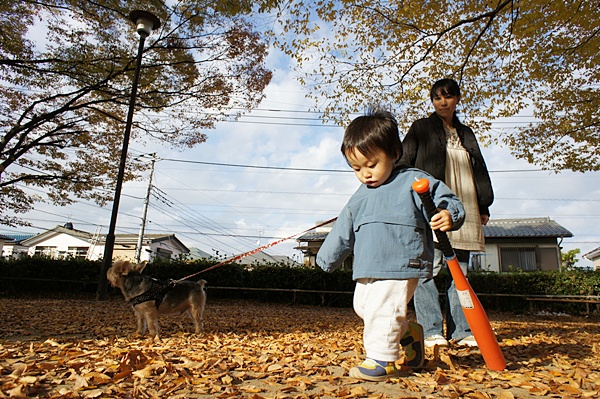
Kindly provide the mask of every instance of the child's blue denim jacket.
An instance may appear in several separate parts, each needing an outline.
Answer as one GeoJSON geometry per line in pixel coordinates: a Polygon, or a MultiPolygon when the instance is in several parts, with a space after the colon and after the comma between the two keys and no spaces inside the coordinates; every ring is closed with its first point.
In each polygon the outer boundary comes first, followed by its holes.
{"type": "Polygon", "coordinates": [[[317,264],[326,271],[331,271],[339,267],[350,253],[354,253],[353,280],[364,278],[388,279],[431,278],[434,248],[432,235],[427,216],[418,194],[413,191],[411,187],[416,178],[427,178],[430,183],[430,188],[434,202],[438,208],[446,209],[450,212],[453,224],[452,231],[460,228],[464,221],[465,213],[463,206],[458,198],[445,184],[423,171],[413,168],[400,167],[394,170],[388,181],[379,187],[373,188],[363,185],[355,192],[341,212],[317,255],[317,264]]]}

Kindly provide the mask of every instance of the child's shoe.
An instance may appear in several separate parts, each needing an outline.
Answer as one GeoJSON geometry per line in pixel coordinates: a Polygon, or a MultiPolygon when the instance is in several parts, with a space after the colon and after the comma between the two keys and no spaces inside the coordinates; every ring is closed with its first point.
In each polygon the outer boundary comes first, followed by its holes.
{"type": "Polygon", "coordinates": [[[349,375],[350,377],[364,380],[377,382],[384,381],[392,377],[398,376],[399,374],[394,362],[377,361],[373,359],[367,358],[364,362],[357,366],[350,369],[349,375]]]}
{"type": "Polygon", "coordinates": [[[408,329],[400,341],[400,344],[403,348],[405,355],[405,364],[416,369],[422,368],[425,360],[424,334],[422,326],[415,322],[408,322],[408,329]]]}

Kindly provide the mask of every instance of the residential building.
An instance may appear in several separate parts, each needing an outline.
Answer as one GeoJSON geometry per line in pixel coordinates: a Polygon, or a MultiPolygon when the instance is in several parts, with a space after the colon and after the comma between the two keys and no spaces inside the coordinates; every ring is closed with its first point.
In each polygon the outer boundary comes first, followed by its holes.
{"type": "Polygon", "coordinates": [[[518,270],[527,271],[538,271],[559,270],[561,263],[561,246],[563,239],[574,237],[571,232],[550,218],[543,218],[503,219],[490,220],[483,230],[485,238],[485,253],[473,254],[471,261],[474,269],[478,269],[497,272],[505,272],[518,270]]]}
{"type": "MultiPolygon", "coordinates": [[[[293,249],[301,250],[304,256],[304,266],[311,267],[316,267],[316,256],[322,244],[336,221],[334,221],[324,225],[320,225],[326,221],[320,220],[315,223],[321,226],[313,229],[299,237],[296,241],[301,244],[293,249]]],[[[345,261],[343,265],[351,267],[353,258],[352,253],[345,261]]]]}
{"type": "Polygon", "coordinates": [[[4,235],[0,234],[0,254],[2,253],[4,245],[6,241],[12,241],[12,238],[9,237],[4,235]]]}
{"type": "MultiPolygon", "coordinates": [[[[498,272],[506,272],[516,270],[528,271],[547,270],[559,270],[561,261],[560,246],[563,239],[573,237],[572,233],[565,228],[549,218],[501,219],[491,219],[483,229],[485,240],[485,253],[472,253],[470,269],[498,272]]],[[[316,255],[318,251],[334,223],[332,223],[310,231],[296,239],[301,244],[296,248],[303,252],[305,266],[314,267],[316,263],[316,255]]],[[[346,261],[344,266],[351,267],[352,255],[351,254],[346,261]]]]}
{"type": "Polygon", "coordinates": [[[583,255],[584,258],[589,260],[593,262],[593,266],[594,270],[600,270],[600,247],[598,247],[583,255]]]}
{"type": "MultiPolygon", "coordinates": [[[[104,253],[105,236],[101,235],[99,229],[92,233],[75,229],[72,223],[67,223],[63,226],[58,226],[36,235],[29,237],[18,242],[18,246],[13,246],[10,251],[6,250],[2,253],[4,257],[24,255],[32,256],[37,255],[43,255],[58,258],[74,257],[95,260],[101,259],[104,253]]],[[[185,254],[189,253],[189,249],[173,234],[147,234],[143,237],[140,261],[146,260],[150,261],[156,258],[173,259],[185,254]]],[[[134,260],[135,258],[138,240],[138,235],[132,234],[116,234],[113,252],[113,259],[134,260]]]]}
{"type": "Polygon", "coordinates": [[[27,234],[19,233],[3,233],[1,234],[8,238],[4,243],[0,253],[2,257],[7,258],[14,257],[18,257],[27,254],[28,248],[22,245],[22,241],[23,241],[36,235],[32,233],[27,234]]]}

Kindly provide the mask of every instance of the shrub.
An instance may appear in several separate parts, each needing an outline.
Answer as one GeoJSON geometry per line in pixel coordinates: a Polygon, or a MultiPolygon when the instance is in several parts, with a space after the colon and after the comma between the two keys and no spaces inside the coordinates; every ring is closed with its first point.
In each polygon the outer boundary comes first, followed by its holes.
{"type": "MultiPolygon", "coordinates": [[[[160,279],[206,279],[210,297],[260,299],[258,300],[333,306],[352,306],[352,294],[354,287],[351,271],[343,270],[327,273],[318,268],[292,267],[276,264],[246,266],[234,263],[219,265],[218,261],[210,260],[187,261],[183,260],[169,261],[157,260],[147,265],[144,273],[160,279]],[[329,293],[306,293],[300,291],[328,291],[329,293]],[[210,289],[220,287],[229,289],[210,289]]],[[[519,312],[527,310],[529,305],[523,298],[528,295],[600,295],[600,271],[569,270],[561,272],[514,272],[506,273],[470,272],[468,276],[470,283],[485,308],[519,312]]],[[[0,294],[37,293],[53,292],[68,293],[95,293],[102,262],[77,259],[57,260],[38,256],[18,259],[0,259],[0,294]]],[[[554,309],[566,309],[572,311],[583,311],[587,305],[539,303],[537,307],[544,306],[554,309]]],[[[444,269],[435,281],[443,298],[446,271],[444,269]]]]}

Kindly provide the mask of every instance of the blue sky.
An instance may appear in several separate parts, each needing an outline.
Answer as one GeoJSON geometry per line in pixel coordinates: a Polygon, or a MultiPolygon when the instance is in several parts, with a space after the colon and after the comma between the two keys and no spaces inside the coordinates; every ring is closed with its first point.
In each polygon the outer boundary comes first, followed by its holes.
{"type": "MultiPolygon", "coordinates": [[[[289,61],[278,52],[272,50],[269,63],[274,70],[273,80],[260,107],[237,122],[224,122],[208,132],[207,143],[179,152],[157,144],[146,147],[131,141],[129,154],[133,157],[153,153],[158,157],[153,178],[154,194],[150,201],[146,233],[174,233],[187,247],[197,247],[211,254],[231,255],[247,251],[281,238],[301,233],[319,221],[335,218],[359,184],[338,150],[344,128],[320,123],[318,113],[308,111],[311,105],[304,97],[306,89],[297,84],[289,61]],[[259,168],[226,165],[254,166],[259,168]]],[[[550,217],[573,233],[575,237],[563,240],[564,251],[580,247],[579,266],[592,265],[580,257],[600,245],[600,209],[600,177],[599,173],[548,172],[513,158],[507,149],[497,146],[482,149],[492,177],[496,200],[491,209],[492,219],[507,218],[550,217]]],[[[107,234],[112,203],[103,208],[86,202],[65,207],[39,206],[26,217],[34,225],[18,231],[36,233],[71,221],[77,229],[107,234]]],[[[123,189],[116,233],[138,233],[148,180],[126,183],[123,189]]],[[[294,249],[298,242],[292,239],[268,249],[269,254],[284,255],[300,261],[301,253],[294,249]]],[[[0,233],[14,231],[0,225],[0,233]]]]}

